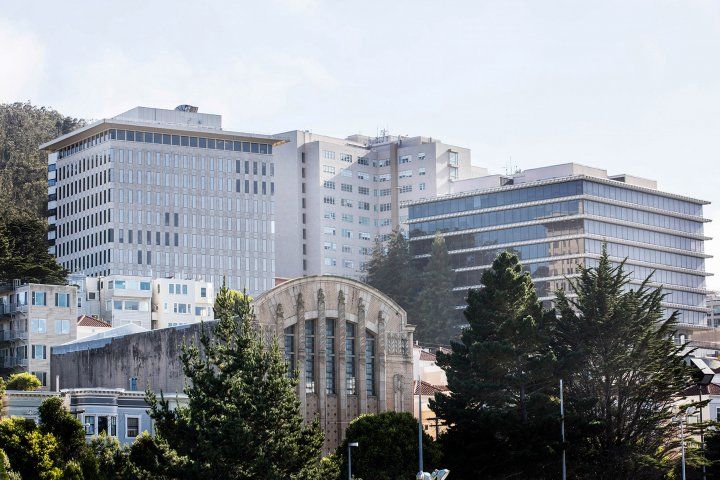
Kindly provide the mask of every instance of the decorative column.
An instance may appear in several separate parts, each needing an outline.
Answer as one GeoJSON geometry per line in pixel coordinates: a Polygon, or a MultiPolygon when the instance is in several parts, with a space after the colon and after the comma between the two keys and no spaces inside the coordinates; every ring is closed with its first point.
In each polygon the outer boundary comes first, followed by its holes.
{"type": "Polygon", "coordinates": [[[356,343],[359,347],[356,357],[357,359],[356,391],[358,398],[358,410],[360,414],[367,413],[367,400],[366,377],[366,318],[365,305],[362,298],[358,298],[357,317],[358,321],[357,324],[356,343]]]}
{"type": "Polygon", "coordinates": [[[316,388],[320,424],[324,429],[326,426],[326,410],[327,394],[326,385],[327,381],[326,374],[326,317],[325,296],[322,288],[318,290],[317,299],[317,309],[318,315],[315,333],[315,339],[316,343],[315,348],[315,368],[317,381],[316,388]]]}
{"type": "Polygon", "coordinates": [[[298,373],[298,396],[300,403],[300,412],[303,418],[307,420],[306,415],[306,395],[304,363],[305,361],[305,327],[304,323],[305,315],[305,307],[302,293],[298,293],[296,300],[296,314],[295,337],[296,365],[298,373]]]}
{"type": "Polygon", "coordinates": [[[340,442],[344,438],[346,427],[348,422],[347,415],[347,391],[345,366],[346,358],[346,309],[344,292],[341,289],[338,294],[338,316],[336,330],[336,364],[337,382],[338,416],[338,439],[340,442]]]}
{"type": "Polygon", "coordinates": [[[284,354],[284,309],[282,304],[278,304],[275,311],[275,321],[276,335],[278,340],[278,344],[284,354]]]}
{"type": "Polygon", "coordinates": [[[386,322],[384,313],[379,311],[377,320],[378,330],[376,341],[376,372],[378,409],[378,413],[386,411],[387,407],[387,383],[386,360],[387,349],[386,332],[386,322]]]}

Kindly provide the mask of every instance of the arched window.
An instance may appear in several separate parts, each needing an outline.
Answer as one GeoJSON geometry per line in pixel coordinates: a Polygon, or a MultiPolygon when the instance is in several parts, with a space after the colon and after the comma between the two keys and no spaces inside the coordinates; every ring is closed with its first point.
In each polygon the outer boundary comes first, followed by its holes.
{"type": "Polygon", "coordinates": [[[335,389],[335,319],[326,319],[326,352],[325,356],[326,374],[326,394],[335,394],[336,390],[335,389]]]}
{"type": "Polygon", "coordinates": [[[315,320],[305,320],[305,375],[306,393],[315,393],[315,320]]]}
{"type": "Polygon", "coordinates": [[[370,331],[366,331],[365,367],[365,372],[366,390],[368,395],[375,395],[375,336],[370,331]]]}
{"type": "Polygon", "coordinates": [[[295,368],[295,326],[293,325],[286,328],[284,332],[284,353],[286,362],[288,366],[288,376],[293,377],[296,366],[295,368]]]}

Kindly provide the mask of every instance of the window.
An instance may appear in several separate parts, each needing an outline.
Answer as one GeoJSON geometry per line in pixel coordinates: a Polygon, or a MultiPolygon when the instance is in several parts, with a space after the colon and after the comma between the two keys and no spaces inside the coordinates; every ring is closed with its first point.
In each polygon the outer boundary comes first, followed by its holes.
{"type": "Polygon", "coordinates": [[[341,220],[344,222],[348,222],[351,223],[355,220],[354,219],[352,214],[347,214],[343,213],[341,216],[341,220]]]}
{"type": "Polygon", "coordinates": [[[375,395],[375,376],[374,372],[375,368],[375,336],[369,332],[366,332],[366,342],[365,363],[366,385],[366,390],[368,395],[375,395]]]}
{"type": "Polygon", "coordinates": [[[370,209],[370,203],[368,202],[358,202],[358,207],[360,210],[364,210],[369,211],[370,209]]]}
{"type": "Polygon", "coordinates": [[[46,359],[46,345],[32,345],[31,356],[32,359],[37,359],[42,360],[46,359]]]}
{"type": "Polygon", "coordinates": [[[341,236],[345,238],[352,238],[352,231],[348,229],[342,229],[341,232],[341,236]]]}
{"type": "Polygon", "coordinates": [[[342,245],[342,252],[345,253],[352,253],[352,247],[348,245],[342,245]]]}
{"type": "Polygon", "coordinates": [[[409,155],[403,155],[398,158],[398,164],[406,164],[411,162],[412,161],[412,157],[409,155]]]}
{"type": "Polygon", "coordinates": [[[69,307],[70,305],[70,294],[66,293],[56,293],[55,296],[55,302],[56,306],[61,307],[69,307]]]}
{"type": "Polygon", "coordinates": [[[349,154],[342,153],[341,155],[340,153],[340,160],[346,162],[352,162],[352,156],[349,154]]]}
{"type": "Polygon", "coordinates": [[[337,247],[337,244],[332,242],[324,242],[324,250],[329,251],[335,251],[337,247]]]}
{"type": "Polygon", "coordinates": [[[32,374],[33,375],[38,378],[38,379],[43,387],[47,386],[47,372],[43,371],[33,371],[32,374]]]}
{"type": "Polygon", "coordinates": [[[33,291],[31,297],[31,299],[32,305],[37,306],[46,306],[46,293],[44,292],[39,292],[33,291]]]}
{"type": "Polygon", "coordinates": [[[326,188],[335,190],[335,182],[333,181],[327,181],[327,180],[323,182],[323,186],[326,188]]]}
{"type": "Polygon", "coordinates": [[[340,169],[342,170],[340,172],[341,176],[352,178],[353,175],[352,170],[348,169],[340,169]]]}
{"type": "Polygon", "coordinates": [[[335,152],[326,150],[323,150],[323,158],[330,159],[335,159],[335,152]]]}
{"type": "Polygon", "coordinates": [[[411,184],[409,185],[404,185],[400,187],[399,188],[399,192],[402,193],[407,193],[412,192],[412,186],[411,184]]]}
{"type": "MultiPolygon", "coordinates": [[[[150,291],[150,282],[142,281],[140,283],[140,290],[150,291]]],[[[148,264],[150,263],[148,260],[148,264]]]]}
{"type": "Polygon", "coordinates": [[[457,180],[459,176],[459,169],[456,167],[450,167],[449,170],[449,178],[453,180],[457,180]]]}
{"type": "Polygon", "coordinates": [[[284,352],[285,360],[287,364],[288,368],[288,376],[291,377],[294,375],[295,367],[295,348],[294,344],[295,334],[295,327],[296,326],[292,325],[284,329],[284,352]]]}
{"type": "Polygon", "coordinates": [[[346,366],[345,364],[346,372],[346,389],[348,394],[356,394],[355,381],[356,372],[355,359],[355,324],[348,322],[346,324],[346,366]]]}
{"type": "Polygon", "coordinates": [[[134,438],[138,436],[140,431],[140,417],[134,416],[126,416],[126,438],[134,438]]]}
{"type": "Polygon", "coordinates": [[[306,354],[305,363],[305,375],[306,393],[315,393],[315,368],[314,370],[315,362],[315,320],[305,320],[305,350],[306,354]]]}
{"type": "Polygon", "coordinates": [[[371,237],[370,233],[364,232],[359,232],[358,234],[358,238],[362,240],[370,240],[371,238],[371,237]]]}
{"type": "Polygon", "coordinates": [[[448,154],[448,164],[454,167],[457,167],[459,163],[459,156],[458,152],[454,152],[450,151],[448,154]]]}
{"type": "Polygon", "coordinates": [[[371,177],[369,173],[365,172],[358,171],[357,174],[357,178],[363,180],[370,180],[371,177]]]}
{"type": "Polygon", "coordinates": [[[324,234],[327,235],[332,235],[332,236],[336,235],[336,229],[333,227],[324,227],[324,234]]]}
{"type": "Polygon", "coordinates": [[[335,394],[335,319],[326,319],[326,359],[325,357],[326,365],[326,394],[335,394]]]}
{"type": "Polygon", "coordinates": [[[362,225],[370,225],[370,218],[368,217],[359,216],[359,224],[362,225]]]}
{"type": "Polygon", "coordinates": [[[84,423],[85,427],[86,435],[95,435],[95,416],[88,415],[84,415],[84,423]]]}
{"type": "Polygon", "coordinates": [[[341,191],[346,192],[352,193],[353,189],[353,186],[349,184],[342,183],[341,186],[341,191]]]}
{"type": "Polygon", "coordinates": [[[69,334],[70,332],[70,320],[55,320],[55,334],[69,334]]]}
{"type": "Polygon", "coordinates": [[[334,166],[328,165],[323,165],[323,171],[324,173],[335,174],[336,172],[336,170],[334,166]]]}
{"type": "Polygon", "coordinates": [[[390,211],[391,209],[391,204],[389,203],[382,203],[384,204],[380,204],[380,210],[381,212],[390,211]]]}
{"type": "Polygon", "coordinates": [[[412,170],[403,170],[405,171],[400,171],[398,175],[398,178],[411,178],[412,176],[412,170]]]}
{"type": "Polygon", "coordinates": [[[369,188],[367,187],[358,187],[358,192],[363,195],[369,195],[369,188]]]}
{"type": "Polygon", "coordinates": [[[46,319],[33,318],[35,319],[31,319],[31,333],[37,333],[42,334],[47,333],[46,330],[46,319]]]}
{"type": "Polygon", "coordinates": [[[417,157],[418,161],[421,161],[425,160],[426,156],[427,155],[423,152],[419,153],[418,153],[417,157]]]}
{"type": "Polygon", "coordinates": [[[334,205],[335,203],[335,198],[331,196],[324,196],[323,201],[326,204],[334,205]]]}
{"type": "Polygon", "coordinates": [[[343,261],[343,267],[352,269],[353,267],[354,269],[354,263],[352,260],[348,260],[346,259],[344,260],[343,261]]]}
{"type": "Polygon", "coordinates": [[[423,176],[426,175],[426,168],[423,167],[418,169],[418,174],[419,176],[423,176]]]}
{"type": "Polygon", "coordinates": [[[202,298],[206,298],[207,296],[207,288],[205,287],[201,287],[200,292],[201,299],[202,298]]]}
{"type": "Polygon", "coordinates": [[[353,205],[352,200],[343,198],[341,200],[341,206],[350,207],[354,206],[353,205]]]}
{"type": "Polygon", "coordinates": [[[326,219],[335,220],[336,218],[335,212],[327,211],[324,214],[324,218],[326,219]]]}
{"type": "Polygon", "coordinates": [[[358,157],[357,162],[358,164],[363,165],[369,165],[369,161],[367,157],[358,157]]]}
{"type": "MultiPolygon", "coordinates": [[[[375,177],[374,181],[377,182],[383,182],[390,181],[390,174],[385,174],[376,176],[375,177]]],[[[402,178],[404,177],[399,177],[402,178]]]]}
{"type": "Polygon", "coordinates": [[[426,184],[423,182],[419,184],[419,190],[422,191],[426,190],[426,184]]]}
{"type": "Polygon", "coordinates": [[[324,261],[325,266],[336,266],[336,259],[331,257],[326,257],[325,256],[324,261]]]}

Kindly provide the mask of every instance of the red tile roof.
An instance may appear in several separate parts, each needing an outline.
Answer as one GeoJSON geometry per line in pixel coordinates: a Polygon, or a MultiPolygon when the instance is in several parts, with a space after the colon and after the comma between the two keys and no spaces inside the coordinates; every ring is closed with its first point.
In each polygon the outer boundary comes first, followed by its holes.
{"type": "MultiPolygon", "coordinates": [[[[421,381],[421,394],[425,396],[429,396],[438,393],[448,392],[449,390],[447,386],[443,386],[433,385],[425,381],[421,381]]],[[[418,382],[414,381],[413,387],[414,395],[418,395],[418,382]]]]}
{"type": "Polygon", "coordinates": [[[83,316],[78,317],[77,326],[88,327],[110,328],[111,324],[99,318],[92,316],[83,315],[83,316]]]}
{"type": "Polygon", "coordinates": [[[682,395],[686,397],[698,396],[700,391],[702,392],[702,395],[720,395],[720,385],[713,383],[703,386],[699,390],[697,386],[691,387],[683,391],[682,395]]]}
{"type": "Polygon", "coordinates": [[[432,353],[421,350],[420,355],[420,360],[423,361],[436,361],[436,355],[432,353]]]}

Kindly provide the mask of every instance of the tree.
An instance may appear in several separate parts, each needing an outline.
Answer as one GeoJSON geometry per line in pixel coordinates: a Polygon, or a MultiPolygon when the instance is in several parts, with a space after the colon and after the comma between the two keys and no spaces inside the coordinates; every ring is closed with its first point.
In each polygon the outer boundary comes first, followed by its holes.
{"type": "Polygon", "coordinates": [[[14,472],[11,468],[10,462],[8,457],[3,450],[0,450],[0,480],[22,480],[18,473],[14,472]]]}
{"type": "Polygon", "coordinates": [[[52,139],[70,132],[84,125],[84,120],[67,117],[54,110],[43,107],[36,107],[28,103],[0,104],[0,218],[5,218],[11,213],[20,210],[36,218],[44,219],[47,206],[47,155],[39,150],[39,145],[52,139]]]}
{"type": "Polygon", "coordinates": [[[418,273],[410,251],[408,242],[401,231],[396,229],[392,233],[386,246],[377,239],[374,246],[371,258],[366,267],[366,275],[365,282],[381,291],[399,304],[408,314],[409,321],[414,322],[416,317],[415,312],[415,302],[419,288],[418,273]]]}
{"type": "Polygon", "coordinates": [[[557,306],[560,315],[555,344],[565,381],[567,447],[571,477],[579,479],[661,479],[672,470],[677,447],[678,425],[670,421],[675,401],[692,382],[692,376],[681,355],[684,346],[675,345],[671,339],[677,325],[677,311],[664,319],[662,291],[649,286],[650,278],[636,286],[629,283],[623,262],[613,267],[604,248],[598,266],[594,268],[580,268],[579,278],[570,279],[570,292],[558,291],[557,306]]]}
{"type": "Polygon", "coordinates": [[[54,256],[47,251],[47,222],[43,219],[39,219],[28,214],[12,214],[3,217],[0,223],[0,281],[10,283],[14,278],[29,283],[65,284],[68,272],[58,264],[54,256]]]}
{"type": "Polygon", "coordinates": [[[33,374],[26,372],[20,372],[22,373],[11,374],[5,385],[6,390],[10,390],[31,391],[36,390],[42,386],[40,380],[33,374]]]}
{"type": "MultiPolygon", "coordinates": [[[[347,441],[358,442],[360,446],[353,450],[352,465],[354,474],[361,478],[369,478],[381,480],[400,480],[413,478],[418,471],[418,424],[411,414],[406,412],[385,412],[378,414],[367,414],[354,419],[347,428],[344,442],[338,448],[336,454],[342,461],[340,472],[347,472],[347,441]]],[[[423,432],[423,456],[424,464],[431,469],[440,467],[440,450],[430,436],[423,432]]]]}
{"type": "Polygon", "coordinates": [[[438,363],[447,373],[450,395],[437,395],[430,402],[431,409],[450,427],[440,439],[447,467],[460,478],[557,478],[559,470],[559,419],[554,378],[555,358],[550,346],[556,320],[553,313],[544,311],[538,299],[529,274],[523,271],[517,257],[505,251],[495,259],[491,268],[484,272],[481,279],[483,288],[469,290],[464,314],[469,326],[462,332],[460,342],[453,342],[450,354],[438,353],[438,363]]]}
{"type": "Polygon", "coordinates": [[[86,478],[92,478],[98,480],[135,480],[134,469],[129,457],[130,447],[121,445],[116,437],[109,436],[104,433],[98,436],[93,437],[88,446],[91,453],[91,457],[94,461],[94,471],[88,472],[89,468],[85,465],[83,469],[86,478]]]}
{"type": "Polygon", "coordinates": [[[186,478],[214,479],[219,478],[238,479],[263,478],[269,480],[311,478],[319,467],[323,437],[317,421],[304,427],[296,391],[297,381],[289,376],[287,366],[275,340],[271,345],[264,344],[252,323],[253,315],[249,298],[243,294],[238,302],[230,299],[238,296],[223,285],[216,299],[216,311],[220,316],[211,333],[203,326],[198,345],[184,345],[181,357],[184,373],[190,382],[184,390],[188,397],[188,405],[171,409],[167,400],[148,392],[147,399],[157,432],[178,457],[187,459],[186,478]]]}
{"type": "Polygon", "coordinates": [[[63,463],[80,459],[86,448],[85,435],[85,431],[82,423],[65,408],[62,399],[58,397],[50,397],[42,402],[38,409],[40,424],[40,432],[51,435],[58,441],[58,455],[63,463]]]}
{"type": "Polygon", "coordinates": [[[42,433],[32,420],[14,417],[0,421],[0,447],[7,455],[13,469],[24,479],[60,480],[62,473],[60,466],[56,461],[57,441],[52,435],[42,433]]]}
{"type": "Polygon", "coordinates": [[[430,260],[424,270],[422,277],[423,286],[418,299],[419,306],[418,311],[416,337],[421,342],[448,344],[451,338],[456,338],[459,317],[455,309],[455,298],[452,292],[455,273],[450,264],[450,259],[444,237],[438,232],[433,240],[430,260]]]}

